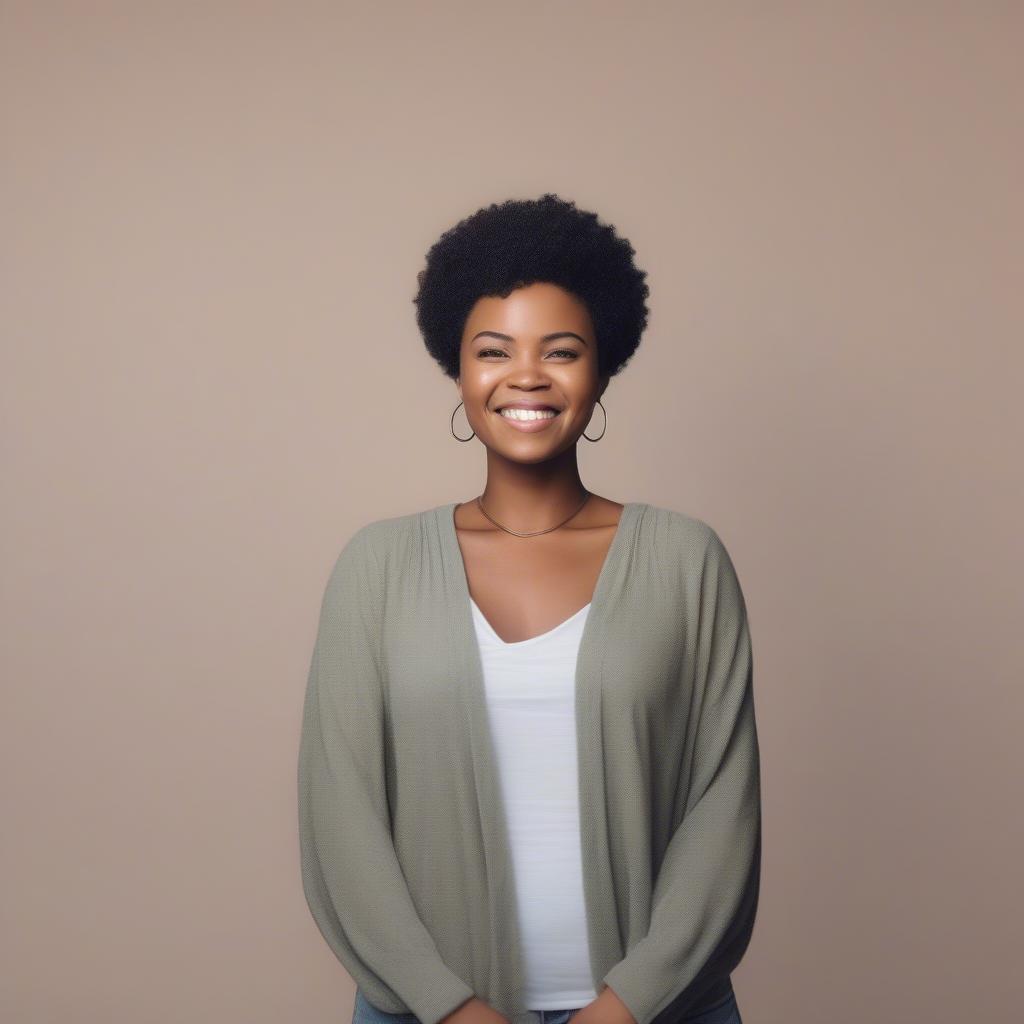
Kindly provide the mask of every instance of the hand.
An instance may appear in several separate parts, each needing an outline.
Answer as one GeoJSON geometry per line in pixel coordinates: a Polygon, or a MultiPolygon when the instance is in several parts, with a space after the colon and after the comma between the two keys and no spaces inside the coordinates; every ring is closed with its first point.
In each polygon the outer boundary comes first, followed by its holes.
{"type": "Polygon", "coordinates": [[[509,1019],[484,1001],[474,996],[462,1004],[444,1018],[439,1024],[510,1024],[509,1019]]]}
{"type": "Polygon", "coordinates": [[[599,994],[593,1001],[569,1016],[568,1020],[576,1024],[638,1024],[629,1010],[612,989],[604,985],[599,994]]]}

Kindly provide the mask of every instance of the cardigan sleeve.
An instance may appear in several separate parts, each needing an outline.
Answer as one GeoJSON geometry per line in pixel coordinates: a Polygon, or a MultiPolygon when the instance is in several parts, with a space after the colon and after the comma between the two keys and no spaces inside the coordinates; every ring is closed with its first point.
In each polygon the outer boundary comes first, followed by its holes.
{"type": "Polygon", "coordinates": [[[415,906],[393,845],[385,781],[384,724],[380,648],[382,576],[371,542],[371,525],[360,528],[339,554],[325,588],[305,694],[298,765],[298,793],[301,870],[304,891],[311,913],[326,942],[371,1003],[386,1012],[411,1012],[424,1024],[435,1024],[475,994],[472,988],[445,965],[415,906]]]}
{"type": "Polygon", "coordinates": [[[694,684],[700,696],[689,787],[683,816],[668,845],[652,893],[652,913],[648,931],[603,978],[640,1024],[647,1024],[672,1003],[669,1018],[686,1009],[714,981],[730,973],[744,955],[752,933],[760,886],[761,824],[759,751],[753,700],[751,642],[744,598],[730,556],[715,531],[709,525],[698,612],[694,684]]]}

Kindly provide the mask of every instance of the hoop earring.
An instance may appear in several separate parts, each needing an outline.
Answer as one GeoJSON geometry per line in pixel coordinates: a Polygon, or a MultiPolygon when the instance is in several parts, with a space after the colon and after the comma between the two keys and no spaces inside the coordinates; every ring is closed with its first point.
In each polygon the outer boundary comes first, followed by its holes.
{"type": "Polygon", "coordinates": [[[588,440],[595,443],[603,437],[607,427],[607,413],[599,398],[597,404],[600,405],[604,414],[604,427],[601,434],[596,438],[589,438],[584,431],[582,436],[588,440]]]}
{"type": "Polygon", "coordinates": [[[458,441],[463,442],[471,441],[476,436],[475,431],[471,433],[470,437],[466,438],[462,438],[455,434],[454,427],[454,417],[459,407],[464,402],[460,401],[453,411],[451,418],[451,433],[458,441]]]}

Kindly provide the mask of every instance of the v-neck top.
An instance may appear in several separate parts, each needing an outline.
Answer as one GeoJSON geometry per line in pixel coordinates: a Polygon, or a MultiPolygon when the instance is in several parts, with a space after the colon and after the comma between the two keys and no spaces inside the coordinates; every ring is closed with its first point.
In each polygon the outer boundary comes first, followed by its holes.
{"type": "Polygon", "coordinates": [[[575,712],[575,667],[589,603],[547,631],[520,641],[503,641],[472,599],[473,614],[480,651],[489,729],[507,826],[520,936],[524,995],[528,1008],[547,1011],[584,1007],[596,997],[590,964],[579,830],[577,738],[575,712]]]}
{"type": "Polygon", "coordinates": [[[510,648],[517,648],[535,645],[554,635],[559,633],[570,627],[590,609],[590,602],[557,625],[541,634],[518,641],[506,641],[499,636],[475,600],[470,596],[470,603],[477,622],[482,628],[484,632],[498,644],[510,648]]]}
{"type": "MultiPolygon", "coordinates": [[[[365,524],[344,544],[328,575],[306,686],[298,764],[299,831],[303,887],[310,910],[325,940],[371,1004],[388,1013],[413,1013],[421,1024],[436,1024],[473,995],[518,1024],[537,1024],[540,1015],[525,1006],[522,950],[508,829],[488,715],[472,603],[451,504],[365,524]]],[[[731,991],[730,973],[744,955],[752,934],[760,883],[761,819],[759,754],[753,699],[750,632],[745,600],[730,556],[714,528],[694,516],[641,502],[625,504],[585,616],[575,670],[579,835],[589,954],[595,992],[610,986],[639,1024],[671,1024],[721,1002],[731,991]]]]}

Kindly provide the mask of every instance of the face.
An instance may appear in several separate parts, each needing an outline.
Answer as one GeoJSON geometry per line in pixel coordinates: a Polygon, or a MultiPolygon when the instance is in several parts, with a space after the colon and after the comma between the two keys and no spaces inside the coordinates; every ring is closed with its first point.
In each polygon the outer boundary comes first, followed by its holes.
{"type": "Polygon", "coordinates": [[[507,298],[481,297],[471,310],[463,330],[460,355],[460,375],[457,385],[469,422],[479,439],[490,449],[517,461],[543,461],[574,445],[589,423],[595,405],[607,386],[608,378],[598,378],[597,344],[589,312],[583,302],[557,285],[540,282],[513,291],[507,298]],[[526,418],[508,418],[499,411],[504,408],[514,416],[524,416],[511,411],[516,407],[537,409],[526,418]]]}

